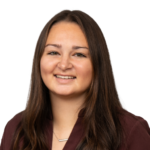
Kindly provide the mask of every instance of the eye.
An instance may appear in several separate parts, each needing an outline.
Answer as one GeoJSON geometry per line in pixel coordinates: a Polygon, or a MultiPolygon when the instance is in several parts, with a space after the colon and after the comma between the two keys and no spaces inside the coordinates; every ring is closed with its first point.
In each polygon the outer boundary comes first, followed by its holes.
{"type": "Polygon", "coordinates": [[[86,57],[84,55],[80,53],[77,53],[74,55],[79,54],[81,55],[79,56],[86,57]]]}
{"type": "MultiPolygon", "coordinates": [[[[78,54],[82,57],[86,57],[86,56],[80,53],[77,53],[74,55],[78,54]]],[[[58,55],[58,53],[54,51],[47,54],[55,53],[56,54],[57,53],[58,55]]]]}
{"type": "Polygon", "coordinates": [[[49,53],[48,54],[54,53],[58,53],[56,52],[51,52],[49,53]]]}

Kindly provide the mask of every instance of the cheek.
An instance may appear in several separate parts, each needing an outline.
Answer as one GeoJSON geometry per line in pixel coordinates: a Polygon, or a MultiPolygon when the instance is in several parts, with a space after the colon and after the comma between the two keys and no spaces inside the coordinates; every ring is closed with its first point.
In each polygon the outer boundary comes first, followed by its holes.
{"type": "Polygon", "coordinates": [[[48,67],[46,61],[43,59],[41,59],[40,66],[41,74],[43,78],[43,75],[47,74],[48,70],[48,67]]]}
{"type": "Polygon", "coordinates": [[[40,64],[40,68],[42,77],[46,75],[51,73],[54,69],[56,64],[54,61],[50,61],[50,60],[46,58],[42,58],[40,64]]]}
{"type": "Polygon", "coordinates": [[[45,65],[42,63],[40,65],[41,76],[44,77],[42,76],[48,72],[45,65]]]}
{"type": "Polygon", "coordinates": [[[44,83],[47,87],[48,89],[50,85],[50,83],[49,85],[50,81],[52,81],[53,73],[54,70],[56,65],[56,62],[49,59],[45,57],[44,57],[42,58],[41,59],[40,66],[41,76],[44,83]]]}
{"type": "Polygon", "coordinates": [[[83,63],[79,63],[76,65],[77,71],[78,69],[77,74],[78,74],[81,79],[82,77],[82,81],[83,79],[89,82],[91,82],[92,78],[92,71],[93,73],[92,65],[90,61],[88,61],[83,63]]]}

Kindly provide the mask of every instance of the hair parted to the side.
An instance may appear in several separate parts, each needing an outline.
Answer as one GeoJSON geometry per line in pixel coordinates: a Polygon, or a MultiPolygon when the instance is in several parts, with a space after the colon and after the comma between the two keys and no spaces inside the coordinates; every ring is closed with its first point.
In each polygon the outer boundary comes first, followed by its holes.
{"type": "Polygon", "coordinates": [[[82,30],[86,37],[88,43],[93,69],[93,80],[86,99],[85,104],[84,127],[85,125],[85,137],[79,144],[76,149],[79,150],[117,150],[123,139],[123,132],[121,124],[118,115],[119,110],[123,110],[123,109],[120,103],[116,89],[110,61],[108,50],[105,39],[99,27],[95,21],[91,17],[85,13],[81,11],[76,10],[72,11],[68,10],[64,10],[54,16],[46,25],[42,31],[40,35],[36,46],[33,64],[31,80],[31,84],[28,102],[26,108],[23,112],[22,120],[19,125],[16,131],[12,144],[13,146],[13,150],[18,150],[20,141],[23,137],[23,143],[20,149],[29,150],[48,150],[46,139],[44,132],[44,128],[46,124],[46,120],[49,116],[51,112],[51,106],[50,102],[49,91],[43,82],[41,77],[40,68],[40,62],[44,49],[49,32],[52,26],[56,23],[62,21],[73,22],[78,24],[82,30]]]}

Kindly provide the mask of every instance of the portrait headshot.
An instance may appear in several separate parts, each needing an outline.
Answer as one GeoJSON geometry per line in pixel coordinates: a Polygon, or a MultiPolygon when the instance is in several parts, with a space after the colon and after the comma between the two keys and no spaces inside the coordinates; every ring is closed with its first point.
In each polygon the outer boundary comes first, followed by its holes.
{"type": "Polygon", "coordinates": [[[147,5],[142,3],[119,2],[113,3],[110,1],[105,2],[99,1],[83,3],[79,1],[73,2],[68,1],[64,2],[30,2],[18,2],[14,9],[15,3],[11,2],[6,11],[7,3],[2,3],[3,11],[8,13],[4,15],[1,10],[2,21],[2,25],[0,30],[2,34],[1,39],[2,44],[1,48],[1,82],[0,113],[1,117],[0,136],[0,150],[150,150],[150,133],[149,102],[150,98],[149,93],[150,75],[149,42],[150,30],[148,30],[149,25],[147,19],[149,10],[147,5]],[[138,9],[143,6],[142,12],[138,9]]]}

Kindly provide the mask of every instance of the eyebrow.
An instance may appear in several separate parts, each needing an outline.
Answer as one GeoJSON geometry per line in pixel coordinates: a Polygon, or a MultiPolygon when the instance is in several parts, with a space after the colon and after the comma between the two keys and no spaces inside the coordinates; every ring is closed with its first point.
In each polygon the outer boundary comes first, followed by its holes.
{"type": "MultiPolygon", "coordinates": [[[[53,46],[59,48],[63,47],[59,44],[48,44],[44,47],[51,46],[53,46]]],[[[90,48],[86,47],[76,46],[73,46],[72,49],[76,50],[81,48],[88,49],[90,48]]]]}

